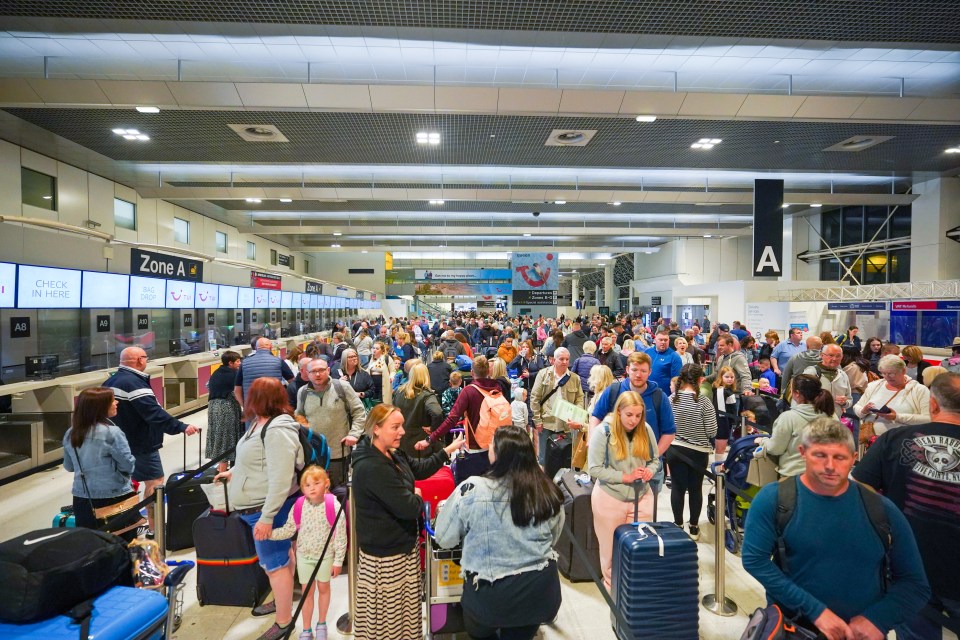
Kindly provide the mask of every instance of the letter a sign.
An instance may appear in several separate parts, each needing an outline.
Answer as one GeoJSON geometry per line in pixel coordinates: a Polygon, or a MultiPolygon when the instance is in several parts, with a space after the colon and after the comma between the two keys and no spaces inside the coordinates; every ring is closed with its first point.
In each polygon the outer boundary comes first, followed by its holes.
{"type": "Polygon", "coordinates": [[[753,276],[782,276],[783,252],[783,202],[784,180],[755,180],[753,230],[753,276]]]}

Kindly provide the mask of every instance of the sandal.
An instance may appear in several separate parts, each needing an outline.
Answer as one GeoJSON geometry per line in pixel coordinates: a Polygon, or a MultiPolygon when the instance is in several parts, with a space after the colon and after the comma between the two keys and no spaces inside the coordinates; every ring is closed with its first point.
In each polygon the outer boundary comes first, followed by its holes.
{"type": "Polygon", "coordinates": [[[252,610],[252,615],[258,617],[272,615],[276,613],[276,604],[275,600],[267,603],[262,604],[252,610]]]}

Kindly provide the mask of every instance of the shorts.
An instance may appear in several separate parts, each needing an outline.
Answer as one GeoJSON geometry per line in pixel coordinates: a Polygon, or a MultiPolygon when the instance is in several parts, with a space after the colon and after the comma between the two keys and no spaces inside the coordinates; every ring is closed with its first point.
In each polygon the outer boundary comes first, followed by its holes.
{"type": "Polygon", "coordinates": [[[135,455],[135,466],[132,475],[132,479],[141,482],[165,478],[159,450],[155,450],[149,453],[135,455]]]}
{"type": "MultiPolygon", "coordinates": [[[[307,555],[298,553],[296,563],[298,580],[301,585],[305,585],[309,580],[318,561],[318,559],[307,555]]],[[[330,581],[333,564],[333,555],[329,552],[322,561],[316,576],[316,581],[326,583],[330,581]]]]}
{"type": "MultiPolygon", "coordinates": [[[[286,567],[290,561],[289,554],[292,547],[292,539],[278,541],[270,540],[254,540],[255,547],[259,560],[260,566],[268,573],[286,567]]],[[[285,523],[289,512],[299,495],[298,493],[288,497],[274,519],[275,527],[285,523]]],[[[239,516],[253,529],[261,518],[262,512],[257,512],[239,516]]]]}

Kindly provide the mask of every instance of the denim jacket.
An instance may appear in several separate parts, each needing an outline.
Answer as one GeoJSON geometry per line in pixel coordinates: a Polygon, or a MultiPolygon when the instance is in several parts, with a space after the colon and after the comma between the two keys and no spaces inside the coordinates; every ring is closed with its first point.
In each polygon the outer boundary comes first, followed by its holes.
{"type": "Polygon", "coordinates": [[[74,472],[72,495],[79,497],[87,497],[95,499],[116,497],[132,492],[130,477],[134,467],[135,458],[131,453],[127,439],[119,427],[111,423],[99,423],[88,432],[83,444],[79,449],[81,465],[77,465],[77,451],[70,443],[72,428],[68,429],[63,439],[64,451],[64,467],[67,471],[74,472]],[[88,496],[78,467],[81,466],[86,477],[86,484],[90,492],[88,496]]]}
{"type": "Polygon", "coordinates": [[[475,574],[478,580],[493,581],[527,571],[541,571],[551,560],[556,560],[557,554],[553,548],[561,535],[564,516],[562,509],[553,517],[539,524],[521,528],[514,525],[511,514],[509,490],[502,481],[481,476],[475,476],[461,483],[440,510],[436,523],[436,543],[443,548],[451,548],[463,542],[462,575],[468,572],[475,574]]]}

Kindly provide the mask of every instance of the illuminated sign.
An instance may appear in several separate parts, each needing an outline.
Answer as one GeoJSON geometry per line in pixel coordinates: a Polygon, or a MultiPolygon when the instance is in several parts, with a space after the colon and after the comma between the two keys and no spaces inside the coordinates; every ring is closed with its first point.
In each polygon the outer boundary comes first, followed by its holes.
{"type": "Polygon", "coordinates": [[[10,308],[14,307],[15,301],[16,265],[9,263],[0,263],[0,308],[10,308]]]}
{"type": "Polygon", "coordinates": [[[166,280],[166,308],[194,308],[195,304],[195,284],[192,282],[188,282],[177,280],[166,280]]]}
{"type": "Polygon", "coordinates": [[[219,286],[214,284],[206,283],[197,283],[195,290],[195,306],[198,308],[210,309],[218,307],[219,295],[219,286]]]}
{"type": "Polygon", "coordinates": [[[130,276],[130,287],[129,306],[132,308],[165,308],[166,281],[161,279],[130,276]]]}
{"type": "Polygon", "coordinates": [[[84,271],[82,277],[82,286],[81,307],[86,308],[127,308],[129,300],[129,286],[130,276],[126,275],[97,272],[84,271]]]}
{"type": "Polygon", "coordinates": [[[18,275],[18,284],[17,307],[22,308],[79,308],[81,296],[81,272],[76,270],[60,269],[20,265],[18,275]]]}

